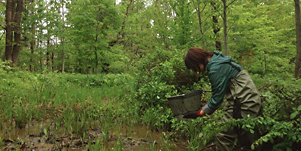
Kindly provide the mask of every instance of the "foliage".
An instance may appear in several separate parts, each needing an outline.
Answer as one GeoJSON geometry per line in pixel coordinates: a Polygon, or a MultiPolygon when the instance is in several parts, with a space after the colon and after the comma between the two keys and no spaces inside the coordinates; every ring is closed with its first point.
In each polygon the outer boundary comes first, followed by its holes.
{"type": "Polygon", "coordinates": [[[98,119],[104,115],[110,115],[107,113],[111,112],[111,119],[121,116],[126,123],[124,116],[134,116],[136,112],[135,105],[133,106],[127,105],[132,102],[135,83],[132,76],[125,74],[91,75],[91,76],[76,74],[59,74],[55,73],[43,74],[34,74],[27,72],[15,72],[0,70],[0,77],[1,81],[0,92],[0,97],[2,114],[0,116],[3,122],[9,122],[17,127],[23,128],[28,123],[33,120],[39,121],[45,119],[53,119],[58,127],[63,126],[69,131],[73,132],[78,135],[82,135],[94,120],[98,119]],[[123,108],[122,109],[112,113],[112,104],[117,100],[121,101],[113,107],[123,108]]]}
{"type": "MultiPolygon", "coordinates": [[[[170,55],[168,51],[162,51],[158,50],[150,56],[145,56],[141,61],[139,68],[139,74],[142,75],[138,80],[138,100],[143,101],[141,105],[142,122],[146,123],[155,129],[160,128],[173,130],[173,137],[188,137],[190,143],[188,147],[193,150],[200,147],[198,142],[202,140],[204,146],[211,143],[216,134],[225,129],[231,129],[239,127],[253,134],[258,128],[263,135],[253,143],[252,147],[255,148],[265,147],[276,150],[293,149],[299,148],[298,143],[300,140],[299,135],[300,119],[299,121],[300,113],[300,81],[294,79],[288,80],[284,80],[280,77],[289,77],[283,74],[278,77],[269,74],[264,77],[257,74],[251,74],[257,86],[258,85],[263,96],[263,104],[264,108],[263,117],[251,119],[245,119],[222,121],[223,111],[217,111],[212,116],[188,121],[180,121],[172,117],[172,115],[169,109],[162,110],[167,104],[166,97],[172,95],[182,92],[188,92],[194,88],[204,88],[209,87],[204,83],[209,83],[204,76],[199,82],[198,80],[186,83],[181,83],[178,79],[177,83],[183,85],[177,85],[172,82],[176,77],[177,70],[181,70],[182,73],[185,73],[184,66],[181,66],[181,59],[176,55],[170,55]],[[167,59],[166,56],[174,56],[167,59]],[[197,81],[200,85],[195,85],[197,81]],[[180,87],[185,89],[176,89],[180,87]]],[[[178,53],[176,51],[172,53],[178,53]]]]}
{"type": "Polygon", "coordinates": [[[138,86],[137,94],[138,100],[142,101],[142,109],[145,109],[146,107],[159,105],[162,106],[167,106],[167,97],[173,95],[180,94],[184,91],[191,87],[188,85],[192,86],[194,82],[198,80],[198,76],[194,73],[190,72],[184,67],[183,58],[183,52],[179,50],[170,51],[166,51],[158,49],[152,54],[144,56],[139,63],[138,70],[137,78],[138,86]]]}
{"type": "MultiPolygon", "coordinates": [[[[222,17],[217,22],[213,23],[212,17],[222,15],[222,1],[208,1],[204,0],[184,1],[154,1],[140,0],[130,3],[125,1],[118,3],[108,0],[101,1],[97,0],[89,1],[80,0],[70,1],[63,0],[61,1],[29,1],[24,3],[24,13],[22,23],[22,50],[19,57],[19,65],[22,69],[41,72],[46,71],[60,71],[80,73],[110,73],[133,72],[133,70],[128,68],[128,64],[135,64],[140,57],[146,54],[152,54],[157,48],[172,51],[176,49],[186,49],[193,46],[203,47],[203,39],[207,50],[215,51],[215,42],[222,42],[221,32],[214,33],[213,30],[222,29],[222,17]],[[199,6],[200,10],[200,16],[196,13],[199,6]]],[[[285,71],[289,73],[293,72],[295,59],[295,31],[293,3],[288,1],[234,1],[227,7],[228,33],[228,44],[231,56],[249,71],[263,76],[270,73],[275,74],[285,71]]],[[[5,9],[2,5],[1,11],[5,17],[5,9]]],[[[1,44],[6,43],[2,37],[1,44]]],[[[5,56],[1,51],[0,55],[5,56]]]]}
{"type": "Polygon", "coordinates": [[[283,14],[288,14],[293,13],[291,8],[291,3],[287,2],[282,4],[278,3],[268,3],[262,4],[252,1],[237,1],[237,5],[231,5],[230,10],[231,14],[228,19],[231,25],[229,29],[229,46],[232,50],[231,55],[235,57],[245,68],[251,72],[263,75],[270,73],[276,74],[284,71],[289,72],[293,72],[291,59],[295,56],[295,43],[294,45],[295,38],[289,35],[295,35],[294,27],[295,25],[293,21],[294,16],[287,15],[280,17],[283,14]],[[273,13],[277,9],[277,14],[273,13]]]}
{"type": "Polygon", "coordinates": [[[70,34],[68,38],[70,42],[70,46],[76,50],[69,53],[76,57],[75,59],[78,64],[73,65],[75,70],[85,74],[85,68],[91,68],[95,69],[94,73],[104,72],[107,70],[106,67],[109,62],[105,59],[110,56],[103,55],[110,49],[108,47],[110,40],[115,39],[113,36],[117,29],[120,25],[120,18],[117,11],[116,7],[113,6],[113,1],[107,0],[99,2],[95,1],[83,1],[79,0],[72,3],[68,6],[69,11],[67,16],[70,26],[69,30],[70,34]],[[82,43],[78,43],[78,41],[82,41],[82,43]]]}
{"type": "Polygon", "coordinates": [[[286,80],[285,81],[277,79],[277,84],[272,80],[261,91],[264,94],[263,105],[264,112],[262,117],[255,118],[239,119],[237,120],[233,119],[225,121],[220,121],[216,119],[205,126],[202,130],[199,135],[205,144],[212,139],[214,135],[225,129],[232,129],[236,127],[240,127],[245,130],[253,134],[257,128],[261,133],[261,137],[253,143],[252,148],[263,148],[271,150],[295,150],[300,148],[301,135],[300,134],[300,107],[300,89],[300,81],[292,80],[286,80]]]}
{"type": "MultiPolygon", "coordinates": [[[[213,25],[212,16],[221,16],[222,1],[192,0],[166,0],[158,1],[136,0],[130,5],[129,1],[123,1],[117,4],[110,0],[83,0],[64,1],[29,1],[25,3],[22,26],[22,42],[18,68],[7,67],[8,62],[0,62],[0,102],[0,117],[1,121],[11,123],[12,127],[24,127],[32,120],[42,120],[50,117],[54,119],[56,126],[81,136],[92,125],[86,124],[96,120],[107,135],[112,123],[129,124],[141,122],[154,129],[162,129],[172,131],[171,137],[183,137],[189,140],[189,150],[196,150],[201,147],[198,142],[202,141],[203,147],[211,142],[215,134],[226,128],[240,127],[252,133],[258,127],[262,133],[262,137],[253,143],[253,148],[266,147],[272,150],[292,150],[300,148],[301,84],[300,80],[291,79],[294,68],[295,56],[295,30],[293,6],[291,1],[270,1],[246,0],[234,1],[227,8],[229,55],[249,72],[262,95],[264,108],[263,117],[251,119],[230,120],[225,122],[220,120],[223,114],[222,110],[216,111],[214,115],[187,121],[180,121],[174,118],[168,104],[167,97],[188,92],[199,89],[210,90],[210,85],[207,77],[202,74],[194,73],[186,69],[183,59],[186,49],[193,46],[202,46],[202,39],[206,44],[206,49],[211,51],[215,50],[215,43],[222,40],[220,31],[215,36],[214,29],[222,27],[222,17],[213,25]],[[200,24],[196,9],[198,5],[201,9],[202,25],[204,33],[200,34],[200,24]]],[[[3,59],[5,46],[5,34],[1,31],[0,48],[0,55],[3,59]]],[[[5,26],[5,9],[2,4],[0,8],[1,13],[0,26],[3,31],[5,26]]],[[[94,149],[100,149],[100,144],[109,137],[105,136],[95,143],[94,149]]],[[[116,144],[116,150],[121,149],[121,144],[116,144]]],[[[204,100],[208,100],[211,95],[206,95],[204,100]]],[[[88,148],[93,149],[90,144],[88,148]]]]}

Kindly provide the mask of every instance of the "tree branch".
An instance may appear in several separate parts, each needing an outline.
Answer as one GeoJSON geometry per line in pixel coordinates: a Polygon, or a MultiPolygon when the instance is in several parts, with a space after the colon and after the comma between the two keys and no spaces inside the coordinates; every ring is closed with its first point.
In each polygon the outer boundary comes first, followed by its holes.
{"type": "Polygon", "coordinates": [[[237,0],[235,0],[231,1],[228,5],[225,6],[228,7],[229,6],[237,0]]]}
{"type": "Polygon", "coordinates": [[[208,4],[205,4],[201,12],[203,12],[207,5],[208,4]]]}

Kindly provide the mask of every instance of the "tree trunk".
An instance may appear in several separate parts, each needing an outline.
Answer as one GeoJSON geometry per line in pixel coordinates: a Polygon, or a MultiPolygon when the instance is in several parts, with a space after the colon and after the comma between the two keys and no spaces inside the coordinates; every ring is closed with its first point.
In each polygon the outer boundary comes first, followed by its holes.
{"type": "MultiPolygon", "coordinates": [[[[29,70],[33,72],[34,70],[34,65],[33,67],[34,61],[33,56],[32,57],[31,55],[30,60],[31,64],[29,68],[31,69],[29,70]]],[[[31,54],[32,55],[34,54],[34,44],[31,42],[30,46],[31,54]]]]}
{"type": "MultiPolygon", "coordinates": [[[[43,63],[44,60],[43,59],[44,53],[43,55],[44,51],[43,53],[42,49],[39,49],[39,57],[40,61],[39,59],[40,65],[40,71],[43,71],[43,67],[44,61],[43,63]]],[[[39,40],[37,45],[38,45],[39,48],[42,48],[43,42],[42,44],[42,40],[39,40]]],[[[41,30],[38,32],[43,32],[41,30]]]]}
{"type": "Polygon", "coordinates": [[[301,23],[300,19],[301,21],[300,12],[300,4],[299,0],[294,0],[295,2],[295,14],[296,30],[296,43],[297,47],[296,45],[297,50],[295,66],[295,78],[299,79],[300,77],[301,79],[301,23]]]}
{"type": "MultiPolygon", "coordinates": [[[[202,21],[200,8],[200,4],[199,0],[197,2],[197,11],[199,23],[200,30],[202,38],[202,45],[203,49],[206,49],[205,41],[204,34],[203,25],[202,21]]],[[[206,7],[205,5],[204,9],[206,7]]]]}
{"type": "MultiPolygon", "coordinates": [[[[35,28],[36,30],[35,26],[35,22],[34,20],[31,24],[31,32],[30,30],[31,34],[30,32],[31,35],[29,39],[30,39],[30,50],[31,54],[30,61],[30,67],[29,67],[31,72],[35,71],[34,60],[34,51],[36,42],[34,37],[35,37],[36,32],[35,28]]],[[[31,0],[31,4],[33,4],[35,1],[36,0],[31,0]]],[[[32,11],[31,13],[33,13],[32,11]]]]}
{"type": "Polygon", "coordinates": [[[13,33],[13,7],[14,9],[13,3],[14,5],[13,0],[7,0],[6,7],[6,40],[5,44],[6,42],[5,49],[5,60],[7,61],[12,59],[12,49],[13,33]]]}
{"type": "MultiPolygon", "coordinates": [[[[97,51],[97,47],[95,46],[94,46],[95,60],[95,69],[94,74],[97,74],[98,72],[98,70],[99,66],[98,68],[99,64],[97,51]]],[[[96,44],[98,41],[98,34],[96,34],[95,41],[96,44]]]]}
{"type": "Polygon", "coordinates": [[[65,70],[65,50],[64,46],[65,44],[65,40],[63,36],[61,42],[62,40],[62,50],[63,48],[62,53],[62,72],[66,71],[65,70]]]}
{"type": "Polygon", "coordinates": [[[18,61],[18,57],[20,49],[21,33],[21,27],[20,29],[21,24],[21,20],[23,8],[23,0],[7,0],[6,7],[6,37],[5,56],[5,60],[10,60],[13,62],[9,65],[13,66],[17,66],[18,61]]]}
{"type": "Polygon", "coordinates": [[[227,43],[227,7],[226,3],[227,4],[226,0],[222,0],[223,2],[223,15],[224,13],[223,18],[223,23],[224,21],[223,25],[224,29],[223,28],[224,34],[224,49],[225,55],[229,55],[228,54],[227,46],[228,48],[227,43]]]}
{"type": "Polygon", "coordinates": [[[12,57],[13,65],[16,66],[18,65],[18,57],[20,49],[21,42],[20,44],[21,38],[21,27],[20,29],[21,24],[21,20],[23,9],[23,0],[19,0],[17,3],[16,14],[14,20],[15,27],[14,28],[14,44],[13,48],[12,57]]]}
{"type": "Polygon", "coordinates": [[[31,33],[32,35],[30,39],[30,45],[31,55],[30,60],[31,64],[30,67],[30,71],[34,71],[35,70],[34,67],[34,53],[35,45],[36,43],[34,38],[32,37],[34,37],[36,32],[35,31],[35,26],[33,23],[31,26],[31,33]]]}
{"type": "Polygon", "coordinates": [[[46,64],[47,70],[51,69],[49,68],[50,64],[50,55],[49,51],[50,47],[50,39],[48,36],[47,40],[47,44],[46,53],[46,64]]]}
{"type": "Polygon", "coordinates": [[[124,31],[126,24],[125,26],[126,22],[130,8],[133,2],[133,0],[130,0],[130,2],[127,7],[126,11],[125,16],[121,30],[121,32],[122,34],[119,33],[117,39],[117,40],[121,38],[124,38],[125,35],[123,34],[125,34],[124,31]]]}
{"type": "MultiPolygon", "coordinates": [[[[62,72],[66,71],[65,70],[65,51],[64,47],[65,43],[65,39],[64,34],[61,40],[62,40],[62,48],[63,46],[62,54],[62,72]]],[[[63,22],[63,32],[65,32],[65,23],[64,25],[65,20],[65,16],[64,5],[63,1],[61,1],[62,5],[62,14],[63,20],[62,18],[63,22]]]]}
{"type": "MultiPolygon", "coordinates": [[[[215,36],[215,40],[216,48],[218,51],[222,51],[221,44],[220,40],[219,42],[218,40],[219,34],[218,36],[220,29],[218,21],[218,17],[217,16],[213,16],[213,29],[215,36]]],[[[215,5],[216,5],[213,1],[211,4],[213,7],[214,11],[218,10],[217,9],[215,5]]]]}

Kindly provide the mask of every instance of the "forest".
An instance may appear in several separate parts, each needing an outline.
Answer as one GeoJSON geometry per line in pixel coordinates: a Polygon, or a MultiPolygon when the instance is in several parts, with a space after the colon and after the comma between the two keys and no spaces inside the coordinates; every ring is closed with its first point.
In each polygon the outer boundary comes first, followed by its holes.
{"type": "MultiPolygon", "coordinates": [[[[238,127],[253,134],[255,129],[259,129],[260,137],[249,146],[253,150],[293,151],[301,149],[301,18],[300,0],[127,0],[1,0],[0,14],[0,150],[111,150],[115,151],[128,150],[148,150],[207,151],[214,150],[214,136],[221,131],[238,127]],[[214,114],[189,120],[180,120],[174,116],[166,98],[202,89],[202,104],[206,104],[211,96],[211,86],[207,74],[193,72],[185,67],[184,55],[190,47],[198,47],[210,51],[218,51],[230,57],[249,73],[261,95],[263,107],[263,115],[255,118],[232,119],[225,121],[221,120],[224,114],[223,108],[217,110],[214,114]]],[[[236,142],[233,147],[240,151],[240,144],[236,142]]]]}

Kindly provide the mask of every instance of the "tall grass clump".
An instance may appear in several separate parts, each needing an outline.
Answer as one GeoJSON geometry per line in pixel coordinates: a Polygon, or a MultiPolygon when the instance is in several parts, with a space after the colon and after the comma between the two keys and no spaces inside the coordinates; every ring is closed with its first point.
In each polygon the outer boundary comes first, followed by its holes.
{"type": "Polygon", "coordinates": [[[38,121],[42,121],[47,118],[54,121],[57,128],[82,136],[85,131],[89,128],[97,121],[105,127],[110,128],[112,123],[130,123],[139,120],[137,119],[128,117],[134,117],[138,118],[136,111],[138,107],[134,104],[134,90],[136,86],[136,82],[132,76],[128,74],[110,74],[88,75],[77,74],[57,73],[33,73],[13,70],[9,67],[5,66],[0,69],[0,78],[1,82],[0,91],[0,98],[1,102],[0,107],[2,111],[0,115],[3,122],[11,123],[11,128],[15,127],[22,128],[33,120],[38,121]]]}

